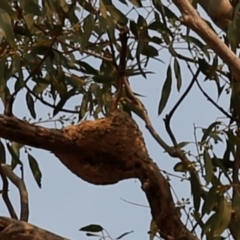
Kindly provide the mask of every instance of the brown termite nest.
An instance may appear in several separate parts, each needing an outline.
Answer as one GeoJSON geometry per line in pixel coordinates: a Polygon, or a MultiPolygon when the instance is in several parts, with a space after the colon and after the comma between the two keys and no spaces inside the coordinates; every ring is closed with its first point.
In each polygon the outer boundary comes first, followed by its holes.
{"type": "Polygon", "coordinates": [[[125,112],[119,110],[115,110],[106,117],[92,121],[90,120],[84,121],[77,125],[72,125],[67,127],[62,130],[65,136],[76,144],[77,147],[73,149],[59,149],[55,154],[61,161],[65,165],[74,173],[85,181],[95,184],[112,184],[124,179],[135,178],[139,178],[142,173],[143,164],[147,164],[151,163],[141,131],[135,121],[125,112]]]}

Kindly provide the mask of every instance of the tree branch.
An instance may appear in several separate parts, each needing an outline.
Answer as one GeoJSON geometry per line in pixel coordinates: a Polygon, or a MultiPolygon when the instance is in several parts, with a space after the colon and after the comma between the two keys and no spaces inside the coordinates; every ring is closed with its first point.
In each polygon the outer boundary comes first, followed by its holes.
{"type": "Polygon", "coordinates": [[[1,167],[3,172],[5,176],[9,178],[14,185],[18,188],[20,197],[20,203],[21,207],[20,220],[27,221],[28,221],[29,213],[28,197],[28,193],[26,189],[25,183],[23,182],[21,178],[20,178],[13,172],[9,166],[5,164],[1,164],[1,167]]]}
{"type": "Polygon", "coordinates": [[[17,215],[13,206],[9,198],[8,193],[8,186],[9,186],[7,177],[6,176],[2,167],[2,164],[0,164],[0,173],[2,180],[2,186],[3,184],[2,191],[2,197],[7,207],[9,213],[11,217],[11,218],[15,219],[18,219],[17,215]]]}
{"type": "Polygon", "coordinates": [[[13,219],[5,217],[0,217],[0,239],[5,240],[56,240],[70,240],[54,234],[43,229],[37,227],[33,225],[27,223],[23,221],[13,219]]]}
{"type": "MultiPolygon", "coordinates": [[[[181,221],[176,211],[168,182],[161,173],[158,167],[151,159],[148,154],[142,134],[134,120],[126,113],[122,111],[113,111],[105,118],[98,119],[94,121],[84,121],[77,125],[71,125],[60,130],[50,129],[29,124],[16,118],[3,115],[0,115],[0,136],[9,140],[52,151],[66,167],[83,180],[93,184],[100,185],[114,184],[120,181],[132,178],[138,178],[142,184],[142,188],[145,193],[148,200],[153,218],[160,230],[160,234],[164,239],[194,240],[198,239],[193,234],[188,231],[181,221]]],[[[1,220],[0,223],[0,237],[9,235],[1,235],[1,220]]],[[[33,240],[43,240],[40,237],[33,240]]],[[[2,239],[13,240],[10,238],[4,238],[2,239]]]]}

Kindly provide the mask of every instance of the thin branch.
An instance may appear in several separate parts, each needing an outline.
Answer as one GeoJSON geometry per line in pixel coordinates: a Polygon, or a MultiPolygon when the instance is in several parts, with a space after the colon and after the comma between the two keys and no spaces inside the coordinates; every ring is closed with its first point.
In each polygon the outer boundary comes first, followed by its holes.
{"type": "Polygon", "coordinates": [[[238,121],[234,118],[233,117],[233,116],[228,113],[213,100],[203,89],[197,80],[196,83],[198,87],[202,93],[207,99],[209,101],[221,112],[228,118],[234,121],[238,121]]]}
{"type": "Polygon", "coordinates": [[[0,164],[0,173],[2,180],[3,184],[2,193],[2,197],[7,207],[9,213],[11,217],[11,218],[16,219],[18,219],[17,215],[11,202],[8,195],[8,188],[9,184],[8,183],[8,179],[7,179],[3,169],[2,168],[2,164],[0,164]]]}
{"type": "Polygon", "coordinates": [[[129,99],[134,103],[136,107],[139,111],[140,112],[143,119],[145,122],[147,130],[148,129],[152,136],[164,150],[170,154],[171,156],[174,155],[174,149],[172,148],[167,144],[164,141],[158,134],[153,127],[151,121],[143,104],[137,97],[135,97],[128,82],[126,78],[124,78],[124,81],[125,89],[129,99]]]}
{"type": "Polygon", "coordinates": [[[29,215],[28,196],[27,190],[25,184],[22,179],[17,176],[11,169],[7,164],[1,164],[2,171],[4,172],[5,176],[9,178],[14,185],[18,188],[20,196],[20,201],[21,209],[20,216],[20,220],[26,221],[27,223],[29,215]]]}
{"type": "Polygon", "coordinates": [[[183,94],[175,105],[172,109],[168,115],[167,114],[164,120],[166,129],[175,147],[177,147],[177,142],[175,137],[171,129],[170,124],[171,119],[174,113],[179,106],[182,102],[184,99],[188,94],[193,86],[194,82],[196,81],[198,76],[200,72],[200,68],[198,68],[198,69],[194,75],[192,79],[192,80],[187,88],[183,94]]]}

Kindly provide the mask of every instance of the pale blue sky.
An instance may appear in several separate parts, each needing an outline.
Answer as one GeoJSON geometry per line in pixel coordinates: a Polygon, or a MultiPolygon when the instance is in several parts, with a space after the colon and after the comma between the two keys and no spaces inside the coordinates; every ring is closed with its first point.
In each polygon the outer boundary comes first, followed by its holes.
{"type": "MultiPolygon", "coordinates": [[[[119,236],[124,232],[133,230],[134,232],[123,239],[136,239],[141,240],[148,239],[147,230],[148,232],[151,217],[149,208],[141,207],[132,205],[121,200],[122,198],[135,203],[148,206],[144,193],[141,189],[139,181],[133,179],[121,182],[117,184],[109,186],[96,186],[88,184],[75,176],[67,169],[50,153],[46,151],[34,149],[32,153],[37,159],[43,174],[42,189],[39,189],[35,182],[29,169],[26,157],[22,151],[21,158],[25,165],[25,175],[27,186],[29,192],[30,208],[30,217],[29,222],[43,228],[70,239],[89,239],[83,233],[78,231],[79,228],[92,223],[100,224],[108,231],[113,238],[119,236]]],[[[170,143],[169,139],[165,131],[162,119],[178,99],[190,81],[191,77],[186,66],[182,63],[183,86],[180,95],[176,90],[175,84],[172,85],[174,89],[171,94],[167,107],[160,117],[157,116],[157,109],[161,91],[162,85],[165,79],[165,74],[169,61],[169,54],[165,51],[160,53],[166,64],[155,61],[150,62],[148,69],[156,73],[148,77],[147,81],[141,77],[130,79],[134,91],[142,94],[147,97],[141,99],[149,111],[149,115],[155,128],[164,140],[170,143]]],[[[198,126],[206,127],[221,115],[202,95],[195,85],[191,92],[176,112],[172,121],[172,127],[179,142],[184,141],[193,141],[193,122],[198,126]]],[[[177,163],[177,159],[171,159],[154,140],[147,131],[142,120],[134,116],[143,133],[151,156],[161,169],[173,172],[173,166],[177,163]]],[[[186,182],[180,182],[179,179],[172,178],[171,183],[179,198],[186,197],[190,197],[190,185],[186,182]]],[[[24,100],[20,97],[14,106],[14,112],[18,117],[29,116],[25,106],[24,100]]],[[[19,209],[19,197],[16,188],[10,184],[10,196],[15,207],[19,209]]],[[[217,95],[214,82],[207,82],[203,84],[213,98],[216,99],[217,95]]],[[[38,117],[47,118],[47,110],[39,102],[37,105],[38,117]]],[[[2,199],[0,199],[1,210],[0,215],[9,216],[2,199]]],[[[226,97],[219,99],[219,104],[228,107],[228,99],[226,97]]],[[[195,146],[190,145],[189,149],[195,150],[195,146]]],[[[203,79],[202,75],[199,79],[201,83],[203,79]]],[[[70,108],[75,105],[67,105],[70,108]]],[[[2,105],[0,110],[2,113],[2,105]]]]}

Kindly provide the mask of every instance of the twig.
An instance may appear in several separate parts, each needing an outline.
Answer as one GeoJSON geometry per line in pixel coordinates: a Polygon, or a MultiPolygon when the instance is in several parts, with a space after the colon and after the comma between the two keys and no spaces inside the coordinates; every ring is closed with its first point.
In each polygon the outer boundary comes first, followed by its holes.
{"type": "Polygon", "coordinates": [[[11,202],[8,195],[8,188],[9,184],[8,183],[8,179],[7,179],[3,169],[2,168],[2,164],[0,164],[0,173],[2,180],[3,184],[2,191],[2,197],[6,205],[8,210],[11,217],[11,218],[16,219],[18,219],[17,215],[11,202]]]}
{"type": "Polygon", "coordinates": [[[194,75],[192,79],[192,80],[187,88],[183,94],[175,105],[172,109],[168,115],[167,114],[164,120],[166,129],[175,147],[177,147],[177,142],[175,137],[171,129],[170,124],[171,119],[174,113],[179,106],[187,95],[193,86],[194,82],[196,81],[198,76],[200,72],[200,68],[198,68],[198,69],[194,75]]]}
{"type": "Polygon", "coordinates": [[[202,93],[207,99],[209,101],[220,111],[227,117],[233,121],[239,121],[233,117],[233,116],[229,114],[221,107],[217,104],[215,102],[211,97],[210,99],[210,96],[205,92],[201,86],[197,80],[196,83],[198,87],[202,93]]]}
{"type": "Polygon", "coordinates": [[[17,176],[11,169],[7,164],[1,164],[2,171],[3,171],[6,177],[10,179],[13,184],[18,188],[20,196],[21,211],[20,214],[20,220],[28,222],[29,212],[28,199],[28,195],[25,184],[22,179],[17,176]]]}
{"type": "Polygon", "coordinates": [[[128,200],[121,198],[120,197],[121,200],[127,203],[137,206],[144,207],[145,208],[149,208],[149,206],[144,205],[132,202],[128,200]]]}

